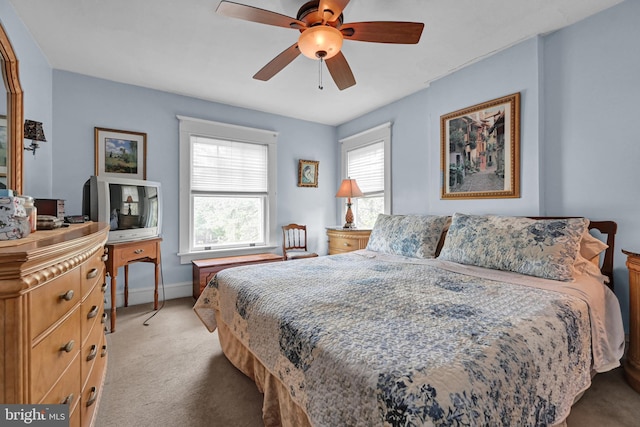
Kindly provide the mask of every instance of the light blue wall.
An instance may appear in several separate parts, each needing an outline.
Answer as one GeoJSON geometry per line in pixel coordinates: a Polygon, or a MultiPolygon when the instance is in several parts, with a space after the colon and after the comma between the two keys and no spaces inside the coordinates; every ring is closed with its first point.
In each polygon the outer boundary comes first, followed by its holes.
{"type": "MultiPolygon", "coordinates": [[[[56,151],[53,155],[54,170],[52,192],[58,197],[66,200],[65,207],[68,213],[81,213],[82,185],[94,171],[94,126],[147,133],[147,179],[161,182],[163,187],[164,205],[162,257],[164,282],[168,285],[191,283],[191,265],[181,265],[177,256],[179,244],[178,230],[179,212],[178,200],[179,188],[178,168],[179,146],[178,115],[186,116],[270,130],[278,132],[278,188],[278,230],[284,223],[295,222],[308,224],[310,249],[322,253],[327,252],[327,242],[324,226],[333,223],[337,181],[333,172],[337,168],[334,148],[335,128],[274,115],[205,101],[67,72],[55,70],[53,74],[54,130],[57,137],[56,151]],[[319,188],[297,188],[297,171],[299,158],[319,161],[319,188]]],[[[133,265],[131,269],[133,288],[148,288],[154,279],[147,265],[133,265]]]]}
{"type": "Polygon", "coordinates": [[[640,0],[627,0],[619,5],[548,36],[530,39],[432,83],[429,88],[338,127],[337,138],[343,138],[387,121],[393,121],[392,139],[393,213],[449,214],[455,212],[527,215],[580,215],[596,220],[610,219],[618,223],[614,275],[616,292],[621,304],[625,324],[628,328],[628,273],[620,247],[640,251],[640,194],[639,177],[640,141],[635,126],[638,114],[637,101],[640,97],[640,56],[636,54],[640,31],[636,21],[640,14],[640,0]],[[440,115],[515,92],[521,92],[521,198],[484,200],[440,200],[440,115]]]}
{"type": "Polygon", "coordinates": [[[20,83],[24,93],[24,118],[42,122],[47,142],[41,143],[36,155],[34,156],[29,152],[24,151],[24,175],[23,190],[24,194],[45,198],[51,197],[52,166],[51,159],[51,154],[55,145],[55,139],[52,128],[52,70],[47,60],[18,16],[8,0],[0,0],[0,21],[8,35],[19,62],[20,83]]]}
{"type": "Polygon", "coordinates": [[[640,56],[637,52],[640,39],[640,0],[629,0],[544,39],[544,101],[541,109],[544,113],[544,142],[542,194],[547,213],[554,215],[584,215],[594,219],[614,219],[618,224],[614,275],[616,291],[622,306],[626,324],[628,324],[628,272],[625,265],[626,257],[619,250],[640,251],[640,139],[638,131],[638,101],[640,97],[640,56]]]}

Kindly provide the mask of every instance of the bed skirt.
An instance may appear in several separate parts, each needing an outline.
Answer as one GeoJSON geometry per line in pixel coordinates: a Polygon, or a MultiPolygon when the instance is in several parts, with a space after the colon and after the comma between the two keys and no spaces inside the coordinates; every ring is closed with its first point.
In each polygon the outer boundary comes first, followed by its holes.
{"type": "Polygon", "coordinates": [[[286,388],[278,378],[272,375],[254,355],[235,337],[221,318],[218,311],[216,311],[217,330],[222,350],[229,361],[239,370],[255,382],[260,392],[264,394],[262,413],[263,422],[266,427],[310,427],[311,425],[304,410],[292,400],[286,388]]]}

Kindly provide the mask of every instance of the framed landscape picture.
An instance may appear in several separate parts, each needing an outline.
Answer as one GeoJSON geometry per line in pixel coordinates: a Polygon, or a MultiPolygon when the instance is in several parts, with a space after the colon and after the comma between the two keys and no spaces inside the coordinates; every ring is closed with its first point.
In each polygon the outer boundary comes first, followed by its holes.
{"type": "Polygon", "coordinates": [[[298,181],[298,187],[318,187],[318,175],[319,161],[303,160],[299,160],[298,181]]]}
{"type": "Polygon", "coordinates": [[[126,131],[95,127],[95,175],[100,176],[105,175],[107,176],[140,179],[146,179],[146,133],[126,131]]]}
{"type": "Polygon", "coordinates": [[[520,92],[460,110],[441,116],[441,170],[442,174],[441,199],[513,198],[520,198],[520,92]]]}

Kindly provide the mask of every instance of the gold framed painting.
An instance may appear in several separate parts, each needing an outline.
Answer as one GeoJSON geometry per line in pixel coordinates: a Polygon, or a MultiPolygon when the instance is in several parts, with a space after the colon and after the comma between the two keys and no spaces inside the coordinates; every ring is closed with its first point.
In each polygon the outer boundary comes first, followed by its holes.
{"type": "Polygon", "coordinates": [[[305,160],[299,160],[298,177],[298,187],[318,187],[318,177],[319,161],[305,160]]]}
{"type": "Polygon", "coordinates": [[[516,198],[520,197],[520,92],[469,107],[441,116],[441,199],[516,198]]]}
{"type": "Polygon", "coordinates": [[[95,139],[95,175],[100,176],[104,175],[113,177],[130,178],[146,180],[146,154],[147,150],[146,141],[147,135],[145,133],[94,127],[95,139]]]}

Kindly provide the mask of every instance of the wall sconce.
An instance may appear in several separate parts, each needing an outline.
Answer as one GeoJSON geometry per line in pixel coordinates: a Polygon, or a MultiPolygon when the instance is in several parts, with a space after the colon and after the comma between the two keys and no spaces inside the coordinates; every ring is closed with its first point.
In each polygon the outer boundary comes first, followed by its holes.
{"type": "Polygon", "coordinates": [[[32,151],[35,157],[36,149],[40,147],[39,141],[46,142],[45,135],[44,135],[42,123],[40,122],[29,120],[25,120],[24,127],[24,139],[31,139],[31,144],[27,147],[23,148],[28,151],[32,151]]]}
{"type": "Polygon", "coordinates": [[[348,229],[355,228],[354,218],[353,213],[351,208],[352,204],[351,202],[351,198],[362,197],[364,196],[355,179],[349,179],[351,178],[343,180],[339,189],[336,195],[337,198],[341,197],[348,199],[347,204],[347,210],[345,218],[345,224],[343,228],[348,229]]]}

